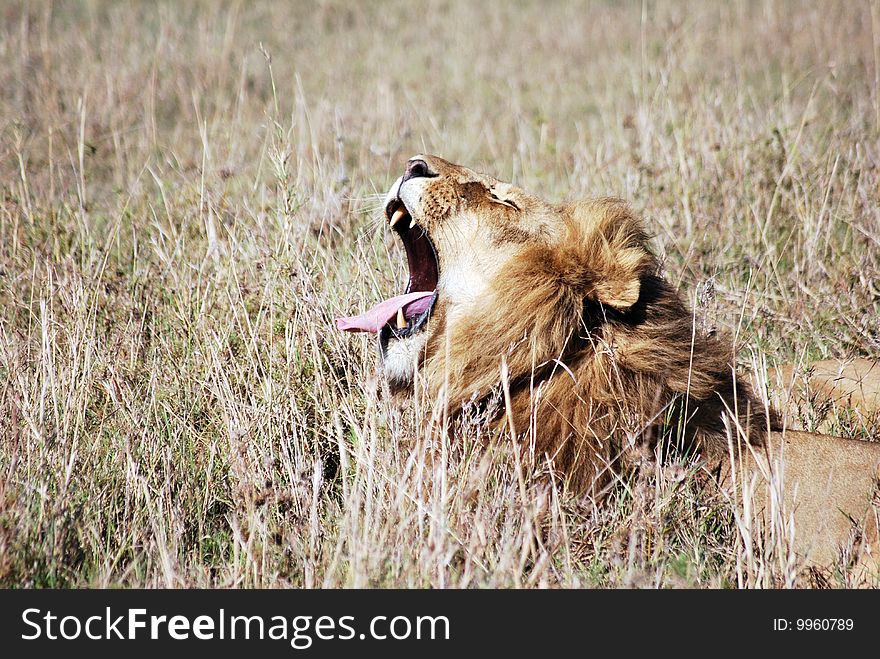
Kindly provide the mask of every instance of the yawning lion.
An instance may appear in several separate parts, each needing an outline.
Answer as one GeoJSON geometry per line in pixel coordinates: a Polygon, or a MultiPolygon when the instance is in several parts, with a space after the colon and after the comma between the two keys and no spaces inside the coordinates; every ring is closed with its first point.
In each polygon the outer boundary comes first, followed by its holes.
{"type": "Polygon", "coordinates": [[[694,317],[672,286],[663,279],[640,220],[623,201],[607,198],[564,204],[550,204],[514,186],[434,156],[416,156],[390,190],[385,205],[386,218],[405,248],[410,274],[406,290],[360,315],[337,320],[339,329],[377,333],[387,382],[399,394],[421,385],[453,415],[470,406],[484,407],[501,398],[496,419],[522,441],[524,454],[551,464],[571,488],[598,498],[620,466],[620,457],[628,445],[667,445],[674,450],[698,450],[708,462],[740,474],[760,472],[790,495],[800,534],[810,542],[800,545],[813,561],[831,561],[852,523],[864,523],[880,455],[880,443],[837,440],[783,430],[779,415],[755,395],[745,379],[737,377],[731,343],[699,333],[694,317]],[[783,464],[785,477],[773,480],[783,464]]]}

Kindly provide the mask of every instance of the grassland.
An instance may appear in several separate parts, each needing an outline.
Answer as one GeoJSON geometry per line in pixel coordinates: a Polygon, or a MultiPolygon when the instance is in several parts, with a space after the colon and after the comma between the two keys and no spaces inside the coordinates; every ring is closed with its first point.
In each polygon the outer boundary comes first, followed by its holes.
{"type": "MultiPolygon", "coordinates": [[[[688,465],[667,465],[632,477],[602,510],[519,477],[509,445],[482,450],[479,427],[462,427],[450,438],[426,434],[419,411],[395,406],[381,391],[374,342],[334,331],[332,317],[359,311],[400,289],[405,269],[399,248],[379,218],[380,197],[415,152],[430,152],[484,170],[551,199],[610,194],[627,198],[644,214],[668,276],[696,306],[701,328],[735,335],[744,367],[821,357],[880,354],[880,5],[876,2],[654,2],[356,3],[330,0],[314,3],[3,3],[0,7],[0,585],[21,587],[102,586],[314,587],[791,586],[798,572],[782,546],[750,552],[728,502],[702,492],[688,465]]],[[[839,434],[870,439],[880,422],[805,400],[805,425],[823,421],[839,434]]],[[[841,569],[823,585],[848,585],[841,569]]]]}

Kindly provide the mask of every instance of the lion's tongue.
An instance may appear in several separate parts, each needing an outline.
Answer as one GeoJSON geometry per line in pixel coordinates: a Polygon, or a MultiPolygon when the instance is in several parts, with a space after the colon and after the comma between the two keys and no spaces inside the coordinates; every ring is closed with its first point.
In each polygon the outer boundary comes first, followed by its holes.
{"type": "Polygon", "coordinates": [[[361,315],[357,316],[336,318],[337,329],[354,332],[377,332],[397,314],[398,309],[405,308],[405,316],[411,316],[421,314],[428,306],[428,301],[424,299],[433,296],[433,291],[421,291],[397,296],[379,303],[361,315]]]}

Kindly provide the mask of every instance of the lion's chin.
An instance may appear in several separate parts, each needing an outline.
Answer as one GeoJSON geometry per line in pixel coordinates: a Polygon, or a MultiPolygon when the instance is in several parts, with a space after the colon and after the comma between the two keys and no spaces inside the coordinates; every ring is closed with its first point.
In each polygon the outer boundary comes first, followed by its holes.
{"type": "Polygon", "coordinates": [[[423,353],[428,340],[428,333],[423,331],[405,338],[380,337],[380,350],[382,358],[382,366],[385,377],[392,391],[398,391],[410,387],[414,381],[420,357],[423,353]]]}

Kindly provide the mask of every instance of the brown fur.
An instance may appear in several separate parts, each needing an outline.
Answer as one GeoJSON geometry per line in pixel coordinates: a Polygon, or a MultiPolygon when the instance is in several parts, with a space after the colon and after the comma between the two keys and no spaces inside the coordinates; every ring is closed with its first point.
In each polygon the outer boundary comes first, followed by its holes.
{"type": "MultiPolygon", "coordinates": [[[[781,430],[779,415],[756,399],[747,383],[735,376],[733,347],[727,339],[699,335],[692,314],[674,289],[660,277],[641,222],[623,201],[607,198],[553,206],[515,187],[432,156],[420,156],[428,175],[395,184],[388,203],[404,202],[418,231],[426,231],[436,249],[440,273],[436,304],[427,325],[416,335],[383,343],[387,379],[393,391],[405,394],[420,383],[455,416],[473,405],[494,415],[494,422],[514,432],[526,457],[538,464],[550,463],[573,490],[598,496],[622,463],[621,456],[629,446],[654,447],[659,438],[672,439],[673,448],[699,449],[724,488],[732,492],[758,524],[792,518],[798,532],[792,548],[811,563],[829,564],[851,539],[854,527],[862,540],[858,561],[875,566],[878,557],[876,513],[870,502],[880,463],[880,443],[852,441],[781,430]],[[737,493],[749,489],[754,495],[744,500],[737,493]]],[[[874,364],[862,361],[834,369],[825,364],[815,370],[813,381],[835,387],[834,391],[864,404],[880,401],[880,385],[874,364]]]]}
{"type": "Polygon", "coordinates": [[[662,426],[683,426],[677,436],[690,445],[697,442],[705,451],[723,453],[728,449],[722,414],[732,411],[753,442],[760,443],[769,420],[774,427],[777,417],[757,400],[746,383],[734,380],[732,345],[694,332],[693,318],[675,290],[658,275],[658,262],[647,246],[647,236],[639,219],[623,201],[606,198],[551,207],[508,185],[505,199],[498,198],[498,182],[432,157],[429,162],[438,175],[424,183],[426,203],[417,220],[436,242],[442,273],[449,247],[443,237],[459,232],[455,225],[474,210],[501,252],[497,274],[490,279],[480,310],[449,324],[442,289],[420,367],[431,396],[444,397],[454,415],[469,401],[483,401],[501,388],[501,362],[506,363],[510,396],[509,412],[497,420],[512,425],[539,462],[549,458],[573,489],[597,493],[607,482],[618,461],[625,438],[658,438],[662,426]]]}
{"type": "Polygon", "coordinates": [[[504,358],[509,369],[512,421],[518,431],[533,427],[534,452],[541,458],[548,456],[577,490],[593,489],[604,485],[621,449],[618,434],[648,432],[666,420],[664,411],[679,398],[690,418],[686,437],[699,440],[709,450],[727,450],[721,413],[737,408],[742,426],[751,428],[753,441],[760,441],[768,415],[744,382],[734,384],[731,346],[695,334],[693,319],[675,291],[657,275],[658,263],[646,247],[646,236],[639,221],[625,204],[612,198],[557,207],[566,231],[560,243],[531,245],[508,263],[503,276],[493,282],[493,303],[483,315],[471,317],[428,345],[426,365],[432,390],[438,392],[449,376],[448,401],[456,411],[477,392],[488,392],[499,383],[499,366],[504,358]]]}

